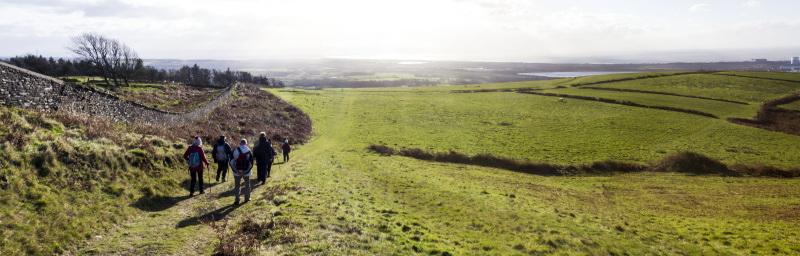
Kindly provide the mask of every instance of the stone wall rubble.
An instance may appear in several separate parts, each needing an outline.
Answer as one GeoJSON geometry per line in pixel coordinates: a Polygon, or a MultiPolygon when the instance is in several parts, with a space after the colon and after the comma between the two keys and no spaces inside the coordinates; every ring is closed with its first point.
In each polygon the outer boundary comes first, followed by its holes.
{"type": "Polygon", "coordinates": [[[43,75],[0,62],[0,106],[14,106],[22,108],[50,111],[63,111],[94,116],[102,116],[118,122],[154,126],[175,124],[193,121],[209,113],[228,99],[236,89],[237,85],[231,86],[218,96],[209,102],[196,108],[182,112],[168,112],[121,99],[116,96],[90,88],[66,84],[59,80],[43,75]]]}

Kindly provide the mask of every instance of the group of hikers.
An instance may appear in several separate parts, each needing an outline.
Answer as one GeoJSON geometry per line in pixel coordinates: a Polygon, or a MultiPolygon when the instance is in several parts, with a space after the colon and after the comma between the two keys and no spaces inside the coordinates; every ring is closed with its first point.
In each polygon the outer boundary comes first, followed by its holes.
{"type": "MultiPolygon", "coordinates": [[[[224,135],[220,136],[215,144],[211,153],[214,161],[217,165],[216,182],[220,182],[220,177],[223,182],[227,182],[226,176],[229,167],[231,168],[235,183],[234,190],[236,193],[236,198],[233,204],[239,204],[241,195],[244,194],[244,203],[250,200],[251,183],[250,178],[254,164],[257,170],[257,179],[256,183],[261,182],[262,185],[266,183],[266,179],[270,177],[271,167],[278,152],[272,147],[272,141],[267,138],[265,133],[261,132],[252,150],[248,147],[248,143],[246,139],[241,139],[238,147],[232,148],[224,135]]],[[[183,157],[188,162],[191,179],[190,188],[190,196],[194,196],[195,186],[199,180],[199,193],[204,195],[203,172],[203,163],[207,169],[209,164],[202,146],[202,139],[198,136],[194,136],[194,143],[188,147],[183,157]]],[[[288,139],[283,142],[281,149],[283,153],[283,162],[288,162],[291,149],[288,139]]]]}

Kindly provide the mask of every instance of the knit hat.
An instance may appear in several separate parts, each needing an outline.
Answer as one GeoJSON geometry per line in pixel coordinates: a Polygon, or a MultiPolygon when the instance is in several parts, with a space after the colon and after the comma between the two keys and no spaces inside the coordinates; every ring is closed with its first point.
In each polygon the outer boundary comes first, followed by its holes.
{"type": "Polygon", "coordinates": [[[241,139],[240,141],[240,145],[246,145],[247,144],[247,140],[245,139],[241,139]]]}
{"type": "Polygon", "coordinates": [[[288,138],[287,141],[286,139],[284,143],[287,143],[288,145],[288,138]]]}
{"type": "Polygon", "coordinates": [[[266,138],[266,136],[265,132],[261,132],[259,137],[264,138],[266,138]]]}
{"type": "Polygon", "coordinates": [[[199,146],[202,145],[202,141],[200,137],[196,135],[194,137],[195,140],[193,145],[199,146]]]}

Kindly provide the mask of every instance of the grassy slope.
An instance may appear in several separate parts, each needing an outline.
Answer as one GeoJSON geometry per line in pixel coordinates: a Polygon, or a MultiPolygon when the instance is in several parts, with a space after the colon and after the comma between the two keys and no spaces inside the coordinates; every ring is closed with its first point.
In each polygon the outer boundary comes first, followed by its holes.
{"type": "Polygon", "coordinates": [[[646,173],[597,177],[544,177],[518,174],[495,169],[427,162],[399,157],[383,157],[368,153],[363,148],[370,144],[384,144],[446,151],[451,149],[468,154],[489,151],[504,156],[556,162],[586,161],[607,158],[644,161],[660,156],[661,151],[692,150],[731,162],[759,163],[798,166],[791,152],[798,141],[797,137],[733,125],[720,120],[655,110],[639,109],[573,100],[561,105],[551,98],[509,93],[449,94],[415,89],[386,91],[372,90],[278,91],[277,95],[300,107],[314,119],[316,138],[295,153],[293,163],[277,174],[276,182],[290,182],[305,189],[288,195],[289,204],[264,206],[259,211],[278,212],[301,222],[306,239],[298,244],[266,249],[281,252],[320,252],[324,254],[383,254],[400,253],[505,254],[547,252],[606,254],[626,252],[632,254],[657,253],[692,254],[800,253],[795,225],[800,218],[796,213],[800,184],[794,179],[728,178],[655,173],[646,173]]]}
{"type": "Polygon", "coordinates": [[[82,240],[91,239],[149,208],[150,198],[169,193],[178,188],[183,177],[171,171],[181,160],[178,155],[183,151],[162,139],[142,135],[99,119],[83,119],[78,117],[62,115],[45,115],[41,113],[13,108],[0,108],[0,135],[2,139],[0,155],[0,232],[4,239],[0,240],[0,251],[4,255],[30,254],[37,255],[63,252],[82,240]]]}
{"type": "Polygon", "coordinates": [[[197,216],[213,212],[227,213],[224,222],[237,223],[248,215],[260,219],[291,219],[300,225],[290,229],[299,238],[296,243],[281,243],[268,239],[261,249],[264,254],[459,254],[527,254],[531,253],[606,254],[739,254],[800,254],[799,237],[796,229],[800,184],[794,179],[732,178],[661,173],[644,173],[594,177],[541,177],[488,168],[427,162],[395,156],[385,157],[367,152],[364,148],[371,143],[423,148],[438,151],[456,149],[463,153],[492,152],[502,156],[567,163],[610,158],[643,162],[680,149],[694,150],[731,162],[759,163],[797,166],[792,147],[798,141],[792,136],[732,125],[719,120],[676,113],[572,100],[562,105],[553,98],[511,93],[486,93],[452,94],[450,89],[553,87],[552,82],[373,90],[275,91],[278,96],[301,108],[313,118],[315,136],[310,143],[295,149],[290,163],[277,165],[267,185],[256,189],[253,202],[236,208],[231,207],[230,183],[216,186],[205,196],[181,201],[123,225],[106,239],[93,242],[86,252],[112,253],[207,254],[214,245],[210,229],[197,223],[197,216]],[[276,187],[288,187],[288,194],[272,197],[267,192],[276,187]]]}

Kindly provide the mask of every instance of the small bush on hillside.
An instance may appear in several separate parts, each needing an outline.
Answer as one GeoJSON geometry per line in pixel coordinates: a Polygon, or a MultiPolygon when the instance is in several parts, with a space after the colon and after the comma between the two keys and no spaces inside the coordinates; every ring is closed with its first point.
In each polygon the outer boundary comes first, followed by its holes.
{"type": "Polygon", "coordinates": [[[719,161],[697,153],[684,151],[672,154],[650,165],[650,171],[667,172],[677,172],[699,174],[734,174],[727,166],[719,161]]]}

